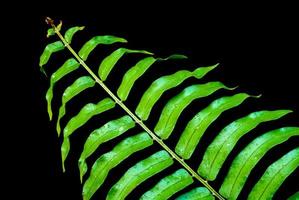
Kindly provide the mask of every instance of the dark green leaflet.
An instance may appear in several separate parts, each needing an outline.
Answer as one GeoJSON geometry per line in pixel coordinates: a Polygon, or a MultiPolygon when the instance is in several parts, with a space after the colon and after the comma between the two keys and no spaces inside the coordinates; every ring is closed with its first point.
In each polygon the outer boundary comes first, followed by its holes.
{"type": "MultiPolygon", "coordinates": [[[[65,48],[64,44],[60,41],[57,41],[47,45],[44,50],[41,56],[40,55],[40,60],[39,65],[42,72],[45,73],[43,67],[48,61],[52,54],[53,53],[63,50],[65,48]]],[[[71,28],[66,31],[65,38],[67,38],[70,45],[71,39],[73,36],[77,31],[74,31],[74,28],[71,28]]]]}
{"type": "Polygon", "coordinates": [[[240,105],[245,100],[251,96],[243,92],[232,96],[223,97],[215,100],[208,106],[195,115],[188,123],[179,140],[175,148],[175,152],[183,158],[185,159],[189,159],[193,153],[199,142],[202,136],[211,123],[215,121],[221,114],[223,112],[230,109],[240,105]]]}
{"type": "Polygon", "coordinates": [[[82,152],[78,162],[79,166],[80,174],[80,179],[82,183],[82,179],[88,168],[86,163],[85,161],[101,144],[106,142],[112,139],[117,137],[132,128],[135,127],[135,123],[131,118],[130,116],[126,115],[118,119],[110,121],[101,127],[95,130],[90,134],[85,143],[84,146],[83,152],[82,152]]]}
{"type": "Polygon", "coordinates": [[[106,198],[106,200],[124,200],[128,194],[132,191],[139,185],[143,182],[151,177],[167,168],[173,164],[173,160],[171,156],[164,150],[162,150],[139,162],[129,169],[121,178],[110,190],[106,198]]]}
{"type": "Polygon", "coordinates": [[[101,80],[105,81],[107,78],[109,74],[116,64],[125,54],[132,53],[139,53],[151,55],[153,54],[149,52],[144,50],[132,50],[124,48],[119,48],[113,52],[102,61],[98,69],[98,74],[101,80]]]}
{"type": "Polygon", "coordinates": [[[296,193],[289,197],[287,200],[299,200],[299,192],[296,192],[296,193]]]}
{"type": "Polygon", "coordinates": [[[248,197],[248,200],[261,200],[272,199],[273,196],[277,190],[281,185],[286,178],[299,166],[299,148],[295,148],[279,159],[268,167],[266,171],[253,188],[248,197]]]}
{"type": "Polygon", "coordinates": [[[120,163],[134,153],[146,148],[153,144],[153,140],[151,138],[145,131],[137,135],[129,137],[125,139],[115,146],[112,151],[104,154],[99,158],[96,161],[92,167],[91,172],[89,177],[84,184],[83,189],[82,195],[84,200],[89,200],[102,184],[108,175],[109,171],[120,163]]]}
{"type": "Polygon", "coordinates": [[[299,136],[299,127],[285,127],[283,128],[277,129],[266,133],[261,136],[257,138],[244,148],[238,155],[234,160],[226,177],[220,189],[220,193],[225,197],[231,199],[237,199],[237,198],[243,187],[250,172],[253,168],[258,162],[270,149],[279,144],[284,142],[293,136],[299,136]]]}
{"type": "Polygon", "coordinates": [[[215,198],[210,192],[207,188],[203,187],[198,187],[178,197],[176,200],[214,200],[215,198]]]}
{"type": "Polygon", "coordinates": [[[209,180],[214,180],[219,172],[224,162],[232,150],[239,139],[250,131],[257,127],[260,123],[275,120],[280,118],[291,112],[291,110],[278,110],[274,111],[262,111],[254,112],[229,124],[220,132],[209,146],[205,152],[203,159],[198,169],[198,173],[203,177],[209,180]]]}
{"type": "Polygon", "coordinates": [[[184,169],[179,169],[172,174],[162,179],[151,189],[145,193],[141,196],[140,200],[165,200],[169,198],[177,192],[183,189],[194,182],[191,175],[184,169]]]}
{"type": "Polygon", "coordinates": [[[161,77],[154,81],[150,86],[144,93],[135,111],[136,115],[141,119],[143,120],[147,120],[154,105],[159,99],[163,94],[166,91],[179,85],[185,80],[191,77],[195,77],[195,78],[199,79],[203,77],[209,72],[218,66],[218,64],[215,65],[207,67],[200,67],[195,70],[192,72],[186,70],[182,70],[170,75],[164,76],[161,77]]]}
{"type": "Polygon", "coordinates": [[[68,74],[75,70],[79,68],[80,64],[73,58],[69,58],[58,70],[51,75],[50,84],[50,86],[46,94],[47,105],[47,109],[49,116],[50,120],[52,120],[52,111],[51,104],[53,96],[53,89],[55,84],[61,79],[68,74]]]}
{"type": "Polygon", "coordinates": [[[83,125],[92,117],[108,110],[113,108],[115,106],[115,102],[109,98],[105,98],[96,104],[90,103],[86,104],[80,111],[77,115],[70,119],[70,121],[69,121],[64,129],[64,137],[63,142],[61,147],[61,151],[62,163],[63,171],[65,171],[64,165],[65,159],[66,159],[70,149],[70,145],[69,136],[77,129],[83,125]]]}
{"type": "Polygon", "coordinates": [[[186,57],[182,55],[175,54],[165,58],[160,58],[148,57],[141,60],[134,66],[129,69],[125,74],[123,77],[122,81],[117,91],[117,94],[119,98],[123,101],[125,101],[127,98],[130,92],[130,91],[137,79],[143,75],[156,61],[162,61],[172,59],[185,59],[186,57]]]}
{"type": "Polygon", "coordinates": [[[67,102],[68,102],[77,95],[88,88],[92,87],[95,85],[95,81],[89,76],[83,76],[74,81],[74,83],[68,87],[67,87],[62,96],[62,103],[59,109],[59,112],[56,127],[56,129],[59,137],[61,131],[60,122],[61,118],[65,115],[66,111],[66,109],[65,107],[67,102]]]}
{"type": "Polygon", "coordinates": [[[86,27],[82,26],[74,26],[76,27],[69,28],[66,32],[64,36],[65,39],[68,44],[70,44],[72,40],[73,35],[77,32],[82,30],[86,27]]]}
{"type": "Polygon", "coordinates": [[[174,97],[169,100],[166,105],[163,109],[158,122],[154,129],[155,133],[163,139],[167,139],[170,135],[173,130],[178,119],[182,111],[194,100],[200,98],[205,97],[215,92],[220,89],[230,89],[220,82],[208,82],[210,83],[202,84],[192,85],[186,88],[180,93],[174,97]]]}
{"type": "Polygon", "coordinates": [[[128,41],[124,39],[119,37],[108,35],[104,35],[106,36],[95,36],[83,45],[83,46],[80,50],[78,54],[81,58],[82,60],[86,61],[89,55],[97,45],[103,44],[104,45],[108,45],[116,43],[125,43],[128,41]]]}

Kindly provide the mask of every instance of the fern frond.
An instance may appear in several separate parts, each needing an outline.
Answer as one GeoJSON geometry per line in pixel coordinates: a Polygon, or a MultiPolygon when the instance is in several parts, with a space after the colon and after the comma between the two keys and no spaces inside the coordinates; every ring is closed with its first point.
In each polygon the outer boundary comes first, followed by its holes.
{"type": "MultiPolygon", "coordinates": [[[[162,141],[170,137],[177,123],[182,112],[194,101],[211,95],[222,89],[231,90],[236,89],[217,81],[190,85],[174,96],[164,105],[159,119],[153,131],[143,122],[149,118],[152,108],[165,92],[178,86],[189,78],[201,79],[219,64],[206,67],[200,67],[192,71],[186,70],[180,70],[172,74],[159,77],[146,89],[136,107],[135,114],[123,103],[128,97],[137,80],[156,62],[172,59],[184,59],[188,57],[180,54],[174,54],[166,58],[159,58],[144,50],[133,50],[121,47],[115,50],[103,59],[98,69],[99,78],[84,62],[98,45],[108,45],[118,43],[127,43],[126,39],[110,35],[102,36],[95,36],[83,45],[78,54],[74,51],[70,45],[73,35],[84,28],[77,26],[67,30],[64,37],[60,33],[60,27],[56,27],[51,19],[46,20],[52,27],[48,32],[49,36],[53,35],[53,31],[59,36],[60,40],[47,46],[40,58],[40,67],[43,71],[43,66],[47,63],[52,53],[60,51],[66,47],[74,57],[69,59],[51,76],[50,85],[46,95],[49,116],[51,121],[53,115],[51,103],[53,98],[53,89],[56,83],[64,77],[77,69],[81,65],[87,71],[89,75],[80,77],[64,90],[56,127],[58,134],[61,132],[60,123],[61,118],[66,114],[66,104],[87,89],[92,87],[97,83],[108,93],[109,97],[102,100],[96,104],[90,103],[85,104],[78,113],[71,118],[63,129],[63,142],[61,148],[61,153],[63,169],[65,171],[64,164],[70,150],[70,136],[93,117],[111,109],[118,105],[127,113],[121,117],[107,122],[98,128],[92,130],[86,140],[78,162],[81,182],[88,169],[86,161],[101,145],[122,135],[125,138],[108,152],[103,154],[94,162],[89,175],[84,183],[82,195],[84,200],[90,199],[97,191],[107,178],[111,170],[133,154],[149,147],[156,141],[163,149],[140,161],[136,161],[110,189],[106,198],[112,200],[125,199],[136,187],[169,167],[176,161],[181,167],[171,174],[160,179],[154,187],[142,195],[140,199],[167,199],[193,183],[196,178],[204,187],[197,186],[178,197],[179,200],[190,199],[224,199],[222,195],[230,199],[236,199],[241,191],[249,175],[254,167],[270,149],[294,136],[299,136],[299,127],[286,127],[270,131],[258,137],[248,144],[234,159],[220,189],[220,195],[206,180],[215,180],[226,159],[241,138],[262,123],[276,120],[288,114],[292,110],[257,111],[234,121],[222,129],[205,151],[203,158],[196,173],[183,159],[189,159],[192,155],[209,126],[217,120],[222,113],[241,105],[249,97],[261,97],[240,93],[229,96],[221,97],[213,101],[205,108],[201,110],[190,120],[179,138],[174,151],[162,141]],[[149,55],[139,61],[124,74],[120,85],[115,93],[108,88],[104,82],[121,58],[130,53],[149,55]],[[134,128],[136,124],[146,131],[133,136],[125,137],[125,133],[134,128]]],[[[271,198],[288,175],[292,173],[299,165],[297,148],[272,164],[255,186],[249,195],[249,199],[258,199],[271,198]]]]}

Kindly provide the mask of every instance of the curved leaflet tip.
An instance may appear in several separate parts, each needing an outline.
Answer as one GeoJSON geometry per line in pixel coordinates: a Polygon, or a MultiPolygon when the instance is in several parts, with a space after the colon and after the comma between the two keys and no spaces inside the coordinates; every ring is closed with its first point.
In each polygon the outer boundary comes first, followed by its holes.
{"type": "Polygon", "coordinates": [[[203,77],[209,72],[218,66],[218,64],[215,65],[207,67],[200,67],[195,70],[192,72],[185,70],[181,70],[170,75],[163,76],[155,80],[144,93],[140,100],[135,112],[138,117],[143,120],[147,120],[149,116],[151,111],[155,104],[160,98],[163,94],[165,92],[179,85],[184,81],[189,78],[194,77],[198,79],[202,78],[203,77]]]}
{"type": "Polygon", "coordinates": [[[70,148],[69,136],[76,130],[87,122],[90,118],[94,116],[102,113],[115,107],[115,102],[109,98],[105,98],[96,104],[90,103],[86,104],[80,111],[77,115],[70,119],[63,131],[64,135],[63,142],[61,146],[61,152],[63,171],[65,171],[64,164],[65,161],[69,152],[70,148]]]}
{"type": "Polygon", "coordinates": [[[101,80],[104,81],[106,80],[111,71],[115,66],[118,61],[126,54],[133,53],[139,53],[143,54],[152,55],[152,53],[144,50],[134,50],[123,48],[119,48],[113,52],[108,56],[104,58],[100,65],[98,69],[98,74],[101,80]]]}
{"type": "Polygon", "coordinates": [[[222,166],[229,154],[232,150],[240,138],[252,130],[256,127],[261,123],[278,119],[293,111],[289,110],[283,110],[269,111],[266,110],[254,112],[229,124],[223,129],[220,132],[209,146],[205,152],[203,159],[198,169],[198,173],[203,177],[209,180],[214,180],[218,174],[222,166]]]}
{"type": "Polygon", "coordinates": [[[134,153],[146,148],[153,144],[151,137],[145,132],[127,138],[122,141],[114,147],[112,151],[104,154],[99,158],[96,161],[93,165],[91,170],[90,175],[84,184],[82,194],[84,200],[89,200],[103,183],[107,177],[110,170],[119,164],[124,160],[134,153]]]}
{"type": "Polygon", "coordinates": [[[61,131],[60,122],[61,118],[66,114],[66,106],[67,102],[68,102],[76,96],[85,90],[94,86],[95,85],[95,81],[89,76],[82,76],[84,77],[80,77],[76,80],[68,87],[67,87],[62,96],[62,101],[61,105],[59,109],[58,120],[57,118],[56,129],[59,137],[61,131]]]}

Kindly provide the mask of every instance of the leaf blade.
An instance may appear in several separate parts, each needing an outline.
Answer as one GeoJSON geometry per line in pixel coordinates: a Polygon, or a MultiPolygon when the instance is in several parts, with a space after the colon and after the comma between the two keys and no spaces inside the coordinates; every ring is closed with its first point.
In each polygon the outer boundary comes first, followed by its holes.
{"type": "Polygon", "coordinates": [[[149,52],[144,50],[134,50],[123,48],[119,48],[113,52],[108,56],[104,58],[100,65],[98,69],[98,74],[101,80],[105,81],[110,73],[111,71],[119,60],[126,54],[133,53],[139,53],[151,55],[153,54],[149,52]]]}
{"type": "Polygon", "coordinates": [[[65,171],[65,167],[64,164],[67,157],[70,149],[70,145],[69,136],[76,130],[84,124],[92,117],[115,107],[115,102],[109,98],[105,98],[97,103],[98,104],[94,104],[90,103],[85,105],[76,116],[75,116],[69,121],[64,129],[64,135],[63,142],[61,146],[61,155],[63,171],[65,171]]]}
{"type": "Polygon", "coordinates": [[[293,111],[289,110],[283,110],[269,111],[263,110],[265,111],[260,111],[252,113],[231,123],[221,130],[220,132],[209,146],[205,152],[203,159],[197,171],[201,176],[209,180],[214,180],[218,174],[224,162],[240,138],[256,127],[261,123],[278,119],[293,111]]]}
{"type": "Polygon", "coordinates": [[[162,200],[170,198],[173,195],[177,192],[183,189],[194,182],[191,175],[184,169],[179,169],[170,175],[162,179],[151,189],[145,193],[141,196],[140,200],[162,200]]]}
{"type": "Polygon", "coordinates": [[[95,86],[95,81],[89,76],[82,76],[75,80],[71,85],[66,88],[62,96],[62,101],[61,105],[59,109],[58,117],[56,125],[56,130],[59,137],[61,131],[60,122],[61,118],[66,114],[66,105],[69,101],[82,92],[87,89],[95,86]]]}
{"type": "Polygon", "coordinates": [[[46,96],[47,106],[47,110],[49,117],[50,121],[52,120],[52,116],[53,116],[51,104],[53,97],[53,89],[56,83],[68,74],[74,71],[79,68],[80,64],[75,60],[76,59],[70,58],[57,70],[51,75],[50,81],[50,85],[47,91],[46,96]]]}
{"type": "Polygon", "coordinates": [[[251,96],[243,92],[235,95],[231,96],[222,97],[213,101],[213,102],[194,116],[188,123],[186,127],[181,135],[177,144],[175,148],[175,152],[183,158],[185,159],[189,159],[195,150],[202,136],[211,123],[215,121],[221,114],[227,110],[231,109],[238,106],[251,96]]]}
{"type": "Polygon", "coordinates": [[[89,55],[97,46],[101,44],[104,45],[108,45],[116,43],[125,43],[128,41],[123,38],[118,37],[110,35],[106,35],[104,36],[95,36],[83,45],[84,46],[80,49],[78,54],[83,61],[86,61],[89,55]]]}
{"type": "Polygon", "coordinates": [[[212,94],[218,90],[221,89],[232,89],[225,86],[223,83],[219,82],[207,82],[209,83],[193,85],[185,88],[184,90],[174,97],[170,99],[164,107],[160,116],[159,120],[154,129],[155,133],[161,138],[163,139],[167,139],[170,135],[173,130],[178,119],[181,113],[190,103],[196,99],[202,98],[212,94]]]}
{"type": "Polygon", "coordinates": [[[253,188],[248,197],[248,200],[270,199],[272,199],[272,197],[283,182],[299,165],[299,148],[297,147],[276,161],[267,168],[265,172],[253,188]]]}
{"type": "Polygon", "coordinates": [[[245,147],[236,157],[231,165],[231,166],[220,189],[220,193],[225,197],[231,199],[236,199],[240,193],[245,183],[248,176],[253,168],[259,161],[269,150],[277,145],[282,143],[286,141],[291,137],[295,136],[299,136],[299,127],[286,127],[270,131],[258,137],[245,147]]]}
{"type": "Polygon", "coordinates": [[[126,115],[118,119],[114,120],[113,120],[109,122],[97,129],[92,132],[87,139],[84,145],[84,148],[80,156],[78,163],[79,165],[80,177],[81,183],[83,177],[87,170],[87,165],[85,161],[101,144],[106,142],[119,136],[134,127],[135,127],[135,123],[131,118],[130,116],[126,115]]]}
{"type": "Polygon", "coordinates": [[[121,162],[134,153],[148,147],[153,144],[151,137],[145,132],[141,133],[130,137],[125,139],[113,148],[113,150],[107,153],[102,155],[94,164],[92,168],[91,173],[89,177],[84,184],[82,194],[84,200],[89,200],[102,184],[108,175],[109,171],[121,162]]]}
{"type": "Polygon", "coordinates": [[[139,162],[129,169],[127,171],[111,189],[110,189],[106,198],[108,200],[122,200],[126,198],[128,194],[136,188],[136,187],[149,178],[162,171],[170,166],[174,163],[172,157],[164,150],[162,150],[157,152],[145,159],[139,162]]]}
{"type": "Polygon", "coordinates": [[[163,76],[155,80],[144,93],[140,100],[135,112],[138,117],[143,120],[147,120],[154,105],[159,99],[163,94],[165,92],[179,85],[185,80],[191,77],[195,77],[195,78],[199,79],[203,77],[209,72],[218,66],[218,64],[207,67],[200,67],[193,71],[193,72],[185,70],[181,70],[173,74],[169,75],[163,76]]]}
{"type": "Polygon", "coordinates": [[[215,198],[210,192],[207,188],[203,187],[198,187],[178,197],[176,200],[214,200],[215,198]]]}

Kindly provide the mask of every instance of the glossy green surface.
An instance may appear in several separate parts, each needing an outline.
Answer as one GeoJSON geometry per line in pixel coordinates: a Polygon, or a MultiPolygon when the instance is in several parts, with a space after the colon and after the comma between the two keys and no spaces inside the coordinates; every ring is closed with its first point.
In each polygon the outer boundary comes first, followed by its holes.
{"type": "Polygon", "coordinates": [[[299,200],[299,192],[296,192],[296,193],[289,197],[287,200],[299,200]]]}
{"type": "Polygon", "coordinates": [[[63,142],[61,148],[61,154],[63,171],[65,171],[64,163],[66,159],[70,149],[70,145],[69,136],[76,130],[87,122],[90,118],[94,116],[102,113],[115,107],[115,102],[109,98],[105,98],[96,104],[90,103],[86,104],[80,111],[76,116],[72,117],[65,127],[63,132],[64,134],[63,142]]]}
{"type": "Polygon", "coordinates": [[[287,110],[277,110],[275,111],[262,111],[254,112],[229,124],[220,132],[209,146],[205,152],[203,159],[198,169],[198,173],[203,177],[209,180],[214,180],[218,174],[222,166],[229,154],[232,150],[240,138],[252,130],[256,127],[261,123],[278,119],[293,111],[287,110]]]}
{"type": "Polygon", "coordinates": [[[70,44],[75,33],[84,29],[86,27],[82,26],[74,26],[76,27],[69,28],[65,33],[64,37],[67,43],[70,44]]]}
{"type": "Polygon", "coordinates": [[[183,189],[194,182],[191,175],[184,169],[179,169],[170,175],[162,179],[151,189],[145,193],[140,197],[140,200],[163,200],[168,199],[173,195],[183,189]]]}
{"type": "Polygon", "coordinates": [[[295,149],[289,152],[285,155],[269,166],[265,172],[253,188],[248,197],[248,200],[268,200],[272,199],[272,198],[281,185],[288,176],[299,167],[299,148],[295,148],[295,149]]]}
{"type": "Polygon", "coordinates": [[[206,67],[200,67],[193,71],[193,72],[186,70],[182,70],[170,75],[164,76],[161,77],[154,81],[144,93],[135,111],[136,115],[141,119],[143,120],[147,120],[153,107],[163,94],[164,92],[178,86],[179,85],[185,80],[191,77],[195,77],[195,78],[199,79],[203,77],[209,72],[219,65],[217,64],[212,66],[206,67]]]}
{"type": "Polygon", "coordinates": [[[143,59],[138,62],[126,72],[118,89],[117,92],[118,97],[123,101],[125,101],[127,98],[135,82],[157,61],[164,61],[172,59],[183,59],[187,58],[183,55],[175,54],[165,58],[160,58],[148,57],[143,59]]]}
{"type": "Polygon", "coordinates": [[[54,53],[60,51],[64,49],[64,45],[61,41],[57,41],[47,45],[44,50],[41,56],[40,55],[39,67],[40,65],[40,69],[45,75],[45,72],[43,66],[48,63],[50,56],[51,58],[52,53],[54,53]]]}
{"type": "Polygon", "coordinates": [[[243,149],[237,156],[232,163],[230,168],[220,189],[220,193],[225,197],[231,199],[237,199],[237,198],[246,182],[247,178],[254,167],[271,148],[286,141],[293,136],[299,136],[299,127],[285,127],[283,128],[277,129],[266,133],[260,136],[254,140],[243,149]]]}
{"type": "Polygon", "coordinates": [[[78,164],[79,164],[80,178],[80,179],[82,183],[82,179],[88,168],[86,163],[85,160],[102,144],[119,136],[135,126],[135,122],[132,120],[130,116],[126,115],[118,119],[110,121],[101,127],[95,130],[90,134],[85,143],[83,151],[80,156],[78,164]]]}
{"type": "Polygon", "coordinates": [[[80,77],[76,80],[68,87],[67,87],[62,96],[62,101],[61,105],[59,109],[58,120],[57,118],[56,129],[59,137],[61,131],[60,122],[61,118],[66,114],[66,104],[73,98],[85,90],[94,86],[95,85],[95,81],[89,76],[82,76],[84,77],[80,77]]]}
{"type": "Polygon", "coordinates": [[[113,185],[113,186],[108,193],[106,200],[124,200],[130,193],[132,191],[139,185],[151,177],[167,168],[173,164],[173,160],[171,156],[164,150],[158,152],[139,162],[126,171],[126,172],[120,179],[117,183],[113,185]]]}
{"type": "Polygon", "coordinates": [[[140,134],[126,138],[114,147],[112,151],[104,154],[99,158],[96,161],[93,165],[91,170],[90,175],[84,184],[82,194],[84,200],[89,200],[98,189],[103,183],[107,177],[110,170],[115,167],[119,164],[124,160],[134,153],[146,148],[153,144],[151,137],[145,132],[140,133],[140,134]]]}
{"type": "Polygon", "coordinates": [[[207,188],[203,187],[198,187],[182,195],[175,199],[178,200],[214,200],[215,198],[210,192],[207,188]]]}
{"type": "Polygon", "coordinates": [[[70,58],[57,70],[51,75],[50,82],[50,86],[46,94],[47,106],[47,110],[50,120],[52,120],[52,114],[53,116],[51,104],[53,97],[53,89],[56,83],[68,74],[79,68],[80,64],[75,60],[76,59],[70,58]]]}
{"type": "Polygon", "coordinates": [[[213,101],[210,105],[205,108],[195,115],[188,123],[181,136],[180,137],[178,142],[175,148],[175,152],[179,155],[184,159],[189,159],[193,153],[199,142],[202,136],[211,123],[212,123],[225,111],[231,109],[240,105],[245,100],[251,96],[243,92],[232,96],[223,97],[213,101]]]}
{"type": "Polygon", "coordinates": [[[98,69],[98,74],[101,80],[105,81],[110,73],[111,71],[119,60],[126,54],[133,53],[139,53],[144,54],[151,55],[153,54],[149,52],[144,50],[134,50],[123,48],[119,48],[110,54],[109,56],[105,57],[101,63],[98,69]]]}
{"type": "Polygon", "coordinates": [[[161,138],[163,139],[167,139],[170,135],[171,134],[180,115],[185,108],[194,100],[208,96],[220,89],[230,89],[220,82],[210,82],[208,83],[202,84],[192,85],[186,88],[180,93],[174,97],[169,100],[163,109],[158,122],[154,130],[157,135],[161,138]]]}
{"type": "Polygon", "coordinates": [[[116,43],[125,43],[128,41],[124,39],[119,37],[108,35],[104,35],[106,36],[95,36],[83,45],[83,46],[80,50],[78,54],[81,58],[82,60],[86,61],[89,55],[97,46],[101,44],[104,45],[108,45],[116,43]]]}

